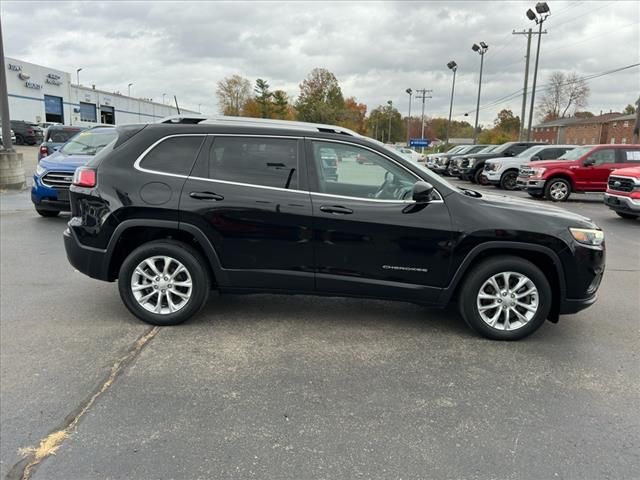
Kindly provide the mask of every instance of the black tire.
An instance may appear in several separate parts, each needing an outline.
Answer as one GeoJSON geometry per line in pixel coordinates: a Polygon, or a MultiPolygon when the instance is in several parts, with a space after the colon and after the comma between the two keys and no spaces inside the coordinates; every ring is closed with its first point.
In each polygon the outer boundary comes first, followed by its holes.
{"type": "Polygon", "coordinates": [[[624,219],[628,219],[633,220],[638,218],[638,215],[634,214],[627,213],[618,211],[614,212],[619,216],[624,219]]]}
{"type": "Polygon", "coordinates": [[[474,183],[480,185],[484,185],[488,184],[488,182],[482,178],[483,169],[481,168],[477,170],[476,170],[472,177],[474,181],[474,183]]]}
{"type": "Polygon", "coordinates": [[[209,273],[206,267],[206,261],[195,249],[184,243],[171,240],[157,240],[142,245],[129,254],[120,267],[118,283],[119,292],[122,300],[129,311],[146,323],[162,326],[176,325],[186,321],[198,313],[206,303],[209,296],[211,281],[209,273]],[[131,280],[135,269],[142,261],[153,256],[168,256],[180,262],[187,269],[192,281],[192,294],[183,307],[176,312],[164,314],[150,312],[141,306],[136,299],[131,289],[131,280]]]}
{"type": "Polygon", "coordinates": [[[500,179],[500,188],[508,191],[512,191],[517,189],[517,182],[518,170],[508,170],[503,173],[500,179]]]}
{"type": "Polygon", "coordinates": [[[502,256],[488,259],[477,265],[467,273],[459,291],[459,310],[464,320],[474,331],[487,338],[497,340],[519,340],[535,332],[544,322],[547,318],[552,305],[552,293],[549,282],[542,271],[532,263],[519,257],[511,256],[502,256]],[[520,327],[513,330],[494,328],[482,320],[477,304],[477,297],[484,283],[494,275],[502,272],[515,272],[528,277],[538,290],[538,304],[536,312],[530,320],[520,327]]]}
{"type": "Polygon", "coordinates": [[[59,215],[60,211],[58,210],[50,210],[35,208],[36,211],[40,216],[45,217],[55,217],[59,215]]]}
{"type": "Polygon", "coordinates": [[[16,145],[23,145],[24,143],[24,139],[21,134],[16,134],[16,145]]]}
{"type": "Polygon", "coordinates": [[[545,198],[554,202],[561,202],[566,201],[569,197],[571,193],[571,184],[566,179],[560,178],[552,178],[546,182],[544,193],[545,198]],[[557,193],[553,192],[558,190],[555,189],[562,189],[565,194],[561,196],[557,193]]]}
{"type": "Polygon", "coordinates": [[[543,198],[544,194],[545,193],[539,192],[534,192],[528,191],[527,193],[532,197],[538,199],[543,198]]]}

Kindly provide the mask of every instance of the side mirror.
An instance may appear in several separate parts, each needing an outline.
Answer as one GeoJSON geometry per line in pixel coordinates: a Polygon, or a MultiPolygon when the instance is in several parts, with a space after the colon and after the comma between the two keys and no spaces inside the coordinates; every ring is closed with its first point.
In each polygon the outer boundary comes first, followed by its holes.
{"type": "Polygon", "coordinates": [[[591,158],[588,158],[583,162],[583,166],[591,166],[595,164],[595,159],[591,158]]]}
{"type": "Polygon", "coordinates": [[[532,158],[531,156],[531,161],[537,161],[541,160],[540,156],[536,155],[535,154],[532,158]]]}
{"type": "Polygon", "coordinates": [[[431,198],[434,188],[430,183],[423,181],[419,181],[414,184],[412,191],[412,199],[417,203],[427,203],[431,201],[431,198]]]}

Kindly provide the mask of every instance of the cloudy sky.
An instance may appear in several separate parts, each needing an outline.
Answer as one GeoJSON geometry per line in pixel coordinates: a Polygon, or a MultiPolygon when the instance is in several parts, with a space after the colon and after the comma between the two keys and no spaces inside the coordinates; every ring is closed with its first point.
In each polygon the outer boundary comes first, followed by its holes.
{"type": "MultiPolygon", "coordinates": [[[[313,67],[325,67],[336,74],[345,96],[354,96],[371,109],[390,100],[406,115],[410,103],[405,88],[434,90],[426,105],[427,115],[447,117],[452,76],[445,63],[454,59],[459,65],[454,102],[454,118],[464,120],[464,112],[475,112],[480,56],[471,50],[472,43],[483,41],[490,45],[485,60],[479,123],[491,123],[499,109],[510,108],[519,115],[524,75],[525,35],[512,35],[512,31],[536,26],[524,14],[535,2],[448,1],[444,2],[216,2],[192,1],[32,2],[1,0],[0,5],[5,55],[74,73],[81,66],[81,83],[110,91],[126,91],[128,83],[133,82],[132,94],[161,100],[163,94],[176,95],[183,106],[215,114],[218,110],[214,94],[217,81],[235,72],[250,79],[265,78],[274,89],[280,88],[297,97],[299,84],[313,67]]],[[[548,1],[552,14],[544,24],[548,34],[543,36],[538,83],[544,85],[553,71],[574,72],[587,76],[640,63],[640,2],[634,1],[552,1],[548,1]]],[[[594,112],[620,110],[637,99],[640,92],[640,67],[590,80],[591,93],[588,109],[594,112]]],[[[421,109],[414,96],[413,113],[421,109]]]]}

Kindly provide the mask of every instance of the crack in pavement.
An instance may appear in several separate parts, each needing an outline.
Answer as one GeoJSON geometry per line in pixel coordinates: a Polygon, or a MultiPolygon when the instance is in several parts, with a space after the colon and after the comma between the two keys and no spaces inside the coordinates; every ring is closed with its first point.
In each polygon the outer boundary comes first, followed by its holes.
{"type": "Polygon", "coordinates": [[[80,420],[94,404],[100,395],[109,389],[120,374],[138,357],[142,350],[158,333],[160,327],[151,327],[130,346],[124,355],[115,361],[111,367],[110,372],[92,393],[88,396],[86,400],[73,410],[66,418],[62,427],[54,431],[41,440],[36,447],[19,448],[19,453],[25,457],[14,465],[6,476],[6,480],[29,480],[38,465],[48,457],[55,454],[76,427],[80,420]]]}

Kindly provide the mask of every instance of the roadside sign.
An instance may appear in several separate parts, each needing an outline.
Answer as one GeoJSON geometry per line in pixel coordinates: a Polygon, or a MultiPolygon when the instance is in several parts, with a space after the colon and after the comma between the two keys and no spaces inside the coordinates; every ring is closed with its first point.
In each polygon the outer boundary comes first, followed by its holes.
{"type": "Polygon", "coordinates": [[[409,144],[413,147],[427,147],[431,144],[430,140],[422,138],[411,138],[409,144]]]}

